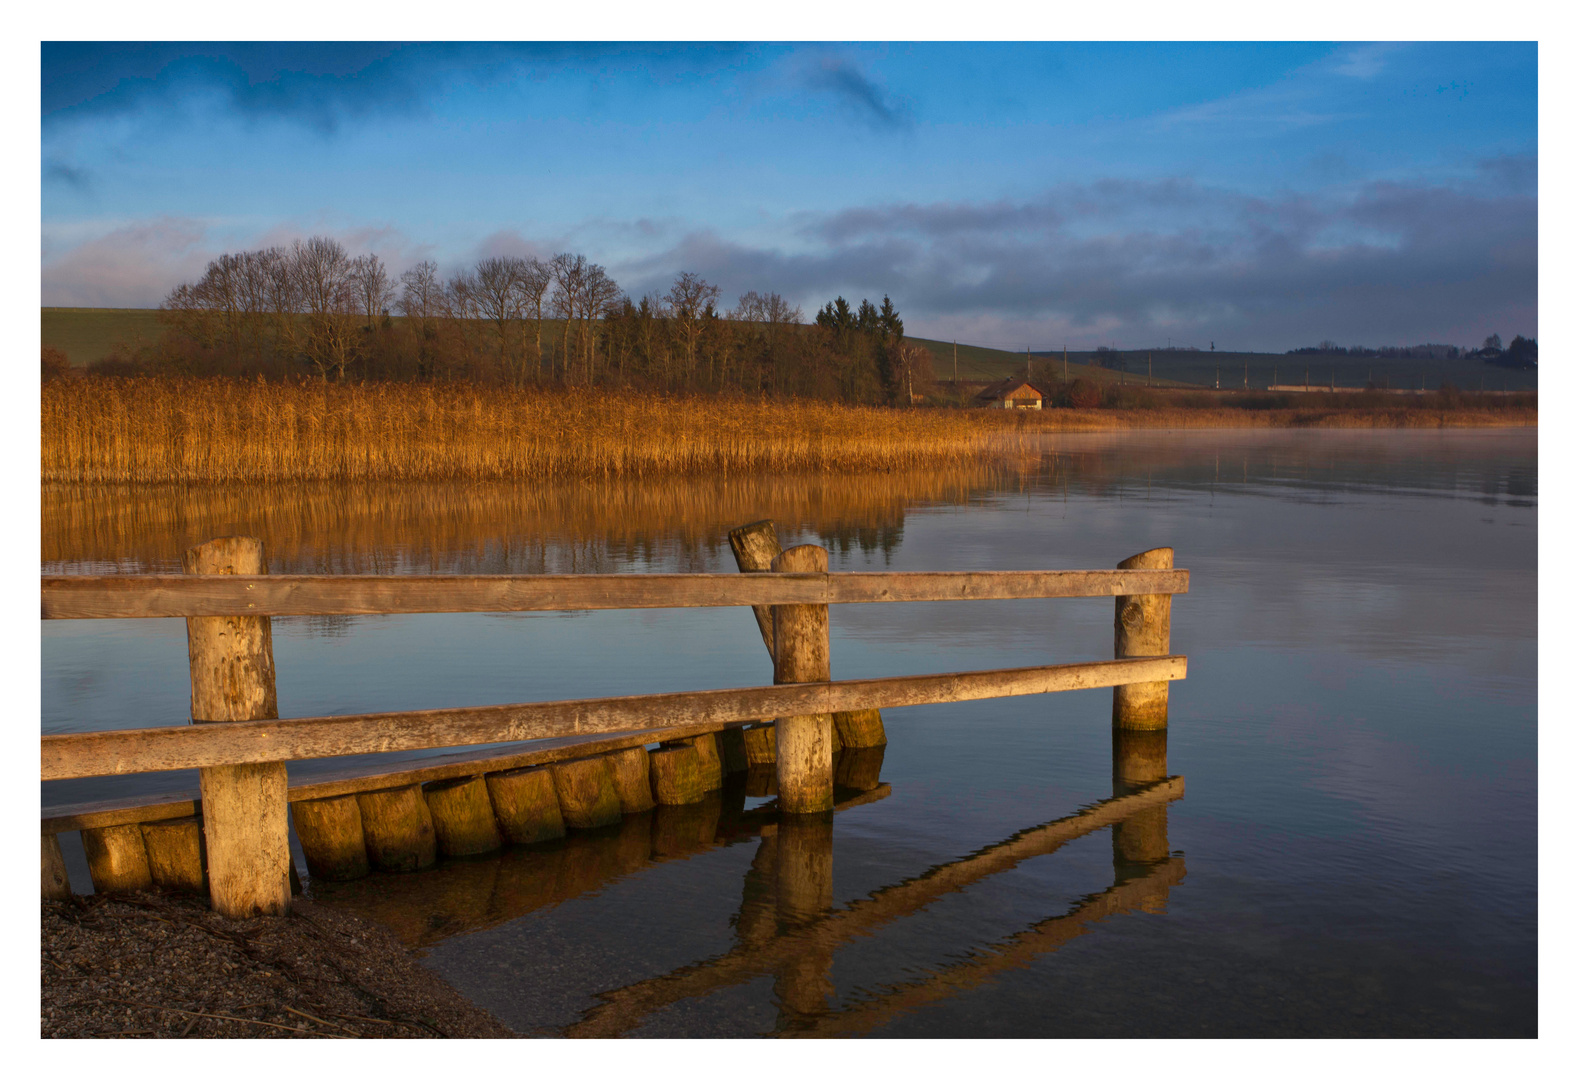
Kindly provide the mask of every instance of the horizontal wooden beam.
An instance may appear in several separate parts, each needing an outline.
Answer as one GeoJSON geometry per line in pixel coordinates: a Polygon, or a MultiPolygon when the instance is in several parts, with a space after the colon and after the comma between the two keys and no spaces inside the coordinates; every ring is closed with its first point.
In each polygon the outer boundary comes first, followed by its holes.
{"type": "Polygon", "coordinates": [[[1183,679],[1188,665],[1181,655],[999,670],[467,708],[165,727],[41,736],[41,780],[49,780],[518,741],[541,738],[626,732],[692,723],[723,724],[780,717],[982,699],[1183,679]]]}
{"type": "Polygon", "coordinates": [[[639,574],[423,575],[167,575],[47,576],[41,579],[41,617],[47,619],[88,618],[202,617],[239,614],[281,616],[537,611],[1085,597],[1187,593],[1188,570],[1073,570],[1059,571],[639,574]]]}
{"type": "MultiPolygon", "coordinates": [[[[497,747],[441,755],[393,766],[384,759],[360,762],[334,771],[292,781],[287,790],[288,803],[439,780],[469,777],[600,754],[635,746],[680,739],[722,730],[739,724],[686,724],[629,733],[533,741],[529,748],[497,747]]],[[[41,808],[41,832],[46,834],[186,817],[200,813],[199,793],[194,789],[183,789],[41,808]]]]}

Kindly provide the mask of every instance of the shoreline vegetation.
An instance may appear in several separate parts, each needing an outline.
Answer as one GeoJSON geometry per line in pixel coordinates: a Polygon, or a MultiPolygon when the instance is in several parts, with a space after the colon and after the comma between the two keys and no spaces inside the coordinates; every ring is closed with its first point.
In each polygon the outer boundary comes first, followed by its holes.
{"type": "Polygon", "coordinates": [[[1380,394],[1270,394],[1113,388],[1096,407],[1055,406],[1039,410],[888,408],[796,399],[658,395],[597,389],[528,389],[462,384],[271,382],[221,377],[51,379],[41,386],[41,480],[47,483],[182,483],[325,480],[435,481],[776,473],[887,473],[972,457],[1031,453],[1042,433],[1175,428],[1410,428],[1536,426],[1537,395],[1480,395],[1449,390],[1406,398],[1380,394]]]}

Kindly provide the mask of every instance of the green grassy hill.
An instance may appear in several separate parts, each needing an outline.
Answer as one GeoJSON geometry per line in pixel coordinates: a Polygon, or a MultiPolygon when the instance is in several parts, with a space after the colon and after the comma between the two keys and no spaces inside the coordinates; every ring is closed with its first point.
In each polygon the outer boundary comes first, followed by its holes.
{"type": "MultiPolygon", "coordinates": [[[[1304,384],[1308,375],[1310,385],[1363,387],[1371,380],[1386,380],[1393,389],[1420,388],[1435,389],[1448,382],[1463,390],[1490,390],[1529,390],[1538,389],[1537,371],[1512,371],[1485,363],[1477,358],[1431,360],[1371,358],[1330,355],[1217,352],[1177,352],[1153,349],[1149,353],[1155,377],[1205,387],[1237,388],[1264,388],[1273,383],[1304,384]]],[[[1130,373],[1146,373],[1148,350],[1131,350],[1118,353],[1130,373]]],[[[1070,353],[1072,377],[1076,357],[1094,363],[1096,353],[1070,353]]]]}
{"type": "MultiPolygon", "coordinates": [[[[1275,380],[1287,384],[1303,384],[1308,374],[1311,385],[1365,386],[1369,379],[1385,379],[1395,388],[1437,387],[1448,381],[1464,390],[1526,390],[1538,388],[1538,372],[1510,371],[1473,359],[1441,360],[1399,360],[1320,355],[1129,350],[1116,354],[1127,370],[1123,373],[1097,365],[1095,352],[1069,352],[1068,377],[1145,383],[1149,354],[1153,386],[1215,386],[1219,379],[1224,390],[1241,387],[1264,388],[1275,380]]],[[[163,332],[155,309],[47,308],[41,308],[41,343],[61,348],[76,367],[107,357],[118,344],[134,347],[156,341],[163,332]]],[[[1025,372],[1025,354],[961,343],[957,348],[959,381],[988,383],[1025,372]]],[[[908,338],[932,351],[936,379],[948,381],[955,379],[955,347],[951,342],[908,338]]],[[[1063,377],[1063,353],[1032,353],[1034,378],[1055,381],[1063,377]]]]}
{"type": "MultiPolygon", "coordinates": [[[[962,344],[958,345],[958,379],[962,382],[991,383],[1012,375],[1024,375],[1026,371],[1026,354],[962,344]]],[[[1100,381],[1146,382],[1145,355],[1141,354],[1138,368],[1132,365],[1127,375],[1094,364],[1094,355],[1070,352],[1068,367],[1068,379],[1085,378],[1100,381]]],[[[953,343],[906,336],[907,340],[925,346],[932,352],[934,375],[938,380],[951,381],[955,378],[955,347],[953,343]]],[[[1064,370],[1062,353],[1055,356],[1032,352],[1033,381],[1039,379],[1056,381],[1062,378],[1064,370]]],[[[1153,373],[1153,386],[1183,386],[1176,375],[1166,375],[1159,366],[1153,373]]]]}
{"type": "Polygon", "coordinates": [[[41,345],[62,348],[74,366],[83,366],[108,356],[118,343],[133,346],[155,342],[164,330],[157,320],[158,312],[152,309],[45,308],[41,308],[41,345]]]}

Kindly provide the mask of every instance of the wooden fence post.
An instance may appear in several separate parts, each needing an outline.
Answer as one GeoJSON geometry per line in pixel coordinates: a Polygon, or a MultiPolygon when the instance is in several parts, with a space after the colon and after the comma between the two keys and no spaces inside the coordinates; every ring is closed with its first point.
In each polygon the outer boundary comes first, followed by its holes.
{"type": "MultiPolygon", "coordinates": [[[[739,527],[729,532],[728,537],[739,571],[743,573],[765,572],[771,569],[773,560],[782,552],[773,521],[762,520],[739,527]]],[[[774,654],[771,606],[755,605],[753,610],[762,638],[770,656],[774,654]]]]}
{"type": "Polygon", "coordinates": [[[41,854],[42,870],[42,900],[65,900],[70,898],[72,893],[62,851],[57,833],[42,834],[41,854]]]}
{"type": "MultiPolygon", "coordinates": [[[[772,520],[762,520],[731,530],[728,536],[738,569],[744,574],[771,570],[773,560],[782,551],[772,520]]],[[[845,747],[863,748],[885,745],[887,741],[879,709],[833,713],[834,739],[845,747]]],[[[770,658],[774,655],[771,606],[756,605],[753,610],[770,658]]]]}
{"type": "MultiPolygon", "coordinates": [[[[199,769],[211,906],[224,916],[239,919],[288,913],[291,898],[285,762],[281,761],[199,769]]],[[[221,616],[187,618],[193,723],[278,719],[270,618],[266,616],[221,616]]],[[[186,573],[259,575],[267,572],[261,540],[232,535],[211,540],[187,551],[182,562],[186,573]]]]}
{"type": "MultiPolygon", "coordinates": [[[[1169,654],[1171,594],[1117,596],[1116,605],[1114,654],[1116,659],[1135,657],[1165,656],[1169,654]]],[[[1165,730],[1168,720],[1168,682],[1122,684],[1114,688],[1112,717],[1114,727],[1135,730],[1165,730]]],[[[1118,569],[1169,569],[1173,567],[1174,551],[1170,546],[1142,552],[1119,563],[1118,569]]]]}
{"type": "MultiPolygon", "coordinates": [[[[776,720],[776,764],[780,811],[792,814],[819,813],[833,809],[832,760],[832,717],[827,713],[804,716],[782,717],[776,720]]],[[[773,605],[773,640],[775,644],[774,684],[824,682],[830,679],[828,606],[824,604],[773,605]]],[[[801,545],[783,552],[772,560],[771,569],[778,572],[827,573],[827,550],[816,545],[801,545]]]]}

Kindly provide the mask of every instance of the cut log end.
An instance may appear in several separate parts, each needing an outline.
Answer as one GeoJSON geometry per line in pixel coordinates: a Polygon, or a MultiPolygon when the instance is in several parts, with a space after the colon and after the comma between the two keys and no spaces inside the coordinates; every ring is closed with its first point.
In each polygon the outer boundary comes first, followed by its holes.
{"type": "Polygon", "coordinates": [[[291,815],[312,879],[336,881],[353,880],[366,875],[370,869],[359,802],[354,794],[322,799],[301,801],[291,804],[291,815]]]}
{"type": "Polygon", "coordinates": [[[485,780],[479,776],[435,781],[424,785],[423,793],[433,820],[439,854],[451,858],[483,854],[497,850],[504,844],[496,822],[485,780]]]}
{"type": "Polygon", "coordinates": [[[649,758],[645,747],[637,746],[605,754],[616,793],[619,799],[622,813],[627,815],[643,813],[655,805],[652,793],[649,772],[649,758]]]}
{"type": "Polygon", "coordinates": [[[496,818],[504,838],[513,844],[535,844],[564,837],[566,828],[555,789],[551,766],[532,766],[487,775],[486,779],[496,818]]]}
{"type": "Polygon", "coordinates": [[[436,835],[431,815],[419,785],[413,784],[395,788],[359,793],[355,796],[360,810],[368,858],[372,867],[382,871],[407,872],[424,869],[434,864],[437,857],[436,835]]]}
{"type": "Polygon", "coordinates": [[[207,887],[207,875],[204,860],[201,821],[197,816],[178,819],[143,823],[141,829],[153,883],[160,888],[189,893],[203,893],[207,887]]]}
{"type": "Polygon", "coordinates": [[[622,815],[620,802],[606,757],[600,756],[557,763],[551,766],[557,795],[566,826],[573,829],[600,828],[619,823],[622,815]]]}

